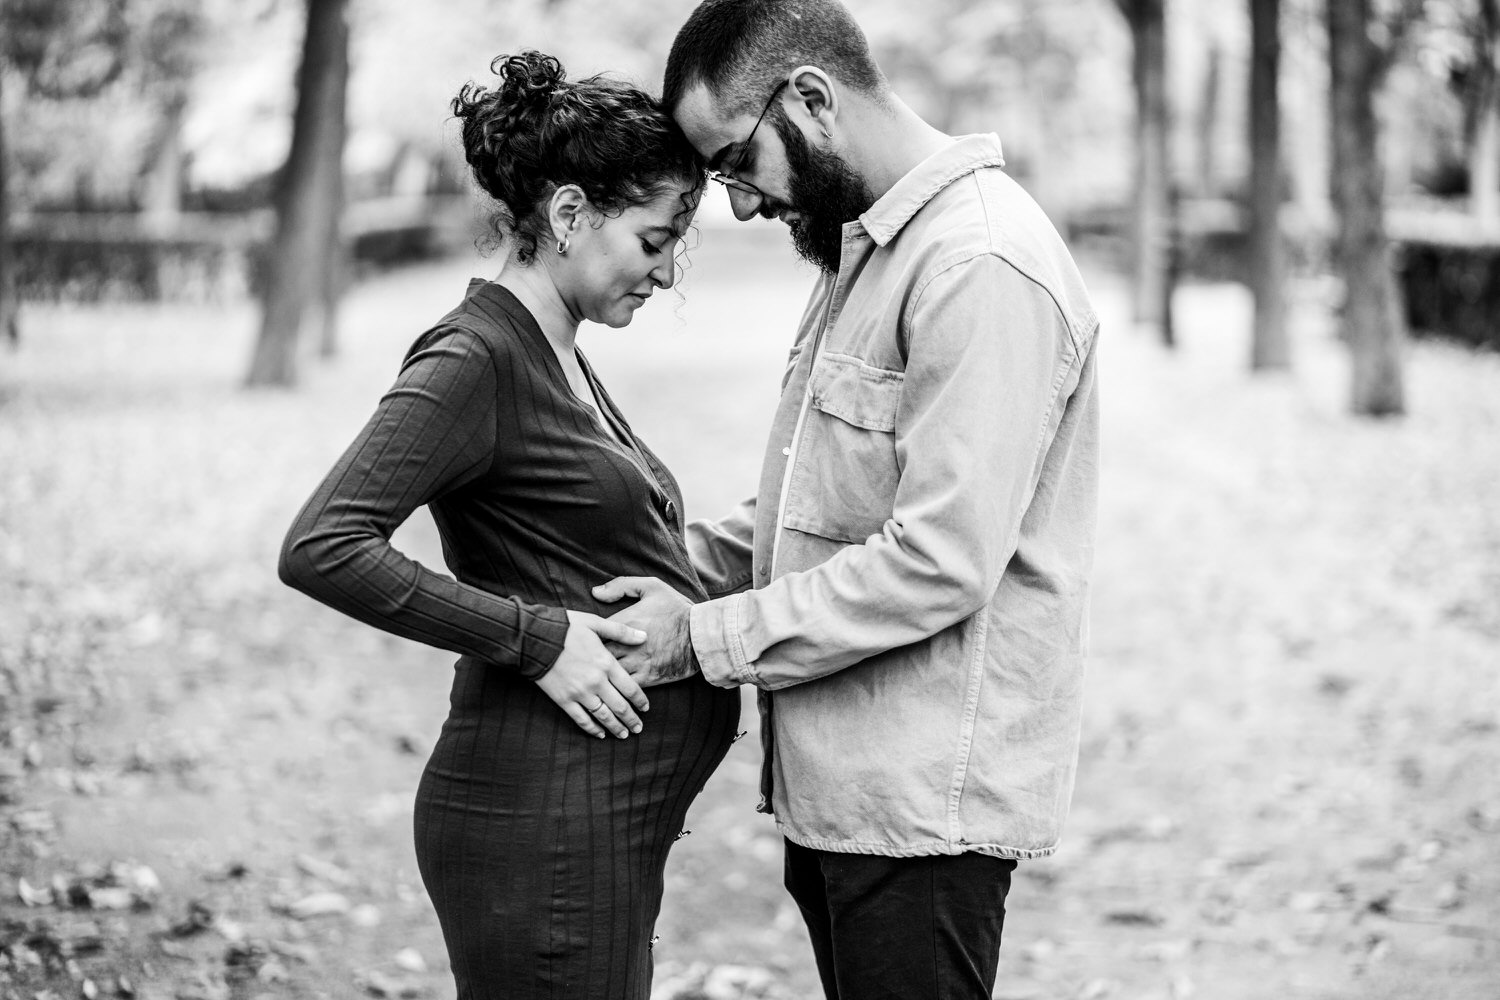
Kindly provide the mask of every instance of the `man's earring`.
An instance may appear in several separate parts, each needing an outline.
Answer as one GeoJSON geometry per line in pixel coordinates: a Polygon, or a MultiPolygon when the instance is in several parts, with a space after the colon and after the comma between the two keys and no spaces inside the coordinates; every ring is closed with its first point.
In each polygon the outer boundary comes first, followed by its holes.
{"type": "Polygon", "coordinates": [[[826,127],[823,127],[823,133],[827,139],[832,140],[832,136],[830,131],[826,127]]]}
{"type": "Polygon", "coordinates": [[[556,252],[560,255],[566,255],[570,246],[570,241],[568,237],[564,237],[557,242],[556,247],[556,252]]]}

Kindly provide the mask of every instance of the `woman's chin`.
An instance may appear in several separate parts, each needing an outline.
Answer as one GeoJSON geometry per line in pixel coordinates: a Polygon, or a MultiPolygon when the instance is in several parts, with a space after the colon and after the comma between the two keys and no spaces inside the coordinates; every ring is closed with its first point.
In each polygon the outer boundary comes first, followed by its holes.
{"type": "Polygon", "coordinates": [[[631,298],[618,304],[600,317],[597,321],[603,325],[616,329],[628,326],[634,318],[637,311],[644,302],[631,298]]]}

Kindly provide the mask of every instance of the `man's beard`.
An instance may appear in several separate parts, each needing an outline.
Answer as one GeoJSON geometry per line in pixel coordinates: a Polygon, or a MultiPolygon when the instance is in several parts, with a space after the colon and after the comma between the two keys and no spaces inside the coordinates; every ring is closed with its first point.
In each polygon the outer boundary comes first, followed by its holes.
{"type": "Polygon", "coordinates": [[[813,148],[800,131],[786,116],[778,104],[773,107],[772,122],[784,145],[789,168],[790,208],[800,216],[799,220],[789,224],[794,248],[804,258],[827,273],[837,273],[840,263],[844,224],[857,219],[874,204],[875,198],[862,178],[838,154],[813,148]]]}

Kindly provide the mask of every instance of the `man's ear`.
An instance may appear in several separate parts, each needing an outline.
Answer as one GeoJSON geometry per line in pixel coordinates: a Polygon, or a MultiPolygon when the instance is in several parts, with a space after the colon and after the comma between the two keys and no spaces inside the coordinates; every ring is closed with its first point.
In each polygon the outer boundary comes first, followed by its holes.
{"type": "Polygon", "coordinates": [[[809,122],[812,128],[825,134],[831,134],[839,109],[839,100],[837,90],[832,80],[826,72],[817,66],[803,64],[790,72],[788,79],[789,85],[783,99],[788,117],[795,121],[802,117],[809,122]]]}
{"type": "Polygon", "coordinates": [[[572,184],[559,186],[549,201],[548,214],[549,224],[555,240],[559,242],[566,240],[583,222],[583,215],[589,204],[587,197],[579,186],[572,184]]]}

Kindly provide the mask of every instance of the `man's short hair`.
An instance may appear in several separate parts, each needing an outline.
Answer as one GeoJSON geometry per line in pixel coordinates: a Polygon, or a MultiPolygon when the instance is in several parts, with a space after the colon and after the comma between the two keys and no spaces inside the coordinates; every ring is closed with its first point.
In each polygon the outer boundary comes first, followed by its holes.
{"type": "Polygon", "coordinates": [[[678,32],[670,52],[665,73],[662,100],[673,111],[688,90],[701,82],[725,111],[736,115],[764,102],[772,86],[798,65],[815,65],[837,77],[844,84],[871,95],[882,95],[888,85],[870,53],[866,37],[846,8],[836,0],[703,0],[678,32]]]}

